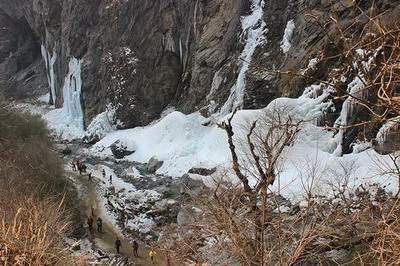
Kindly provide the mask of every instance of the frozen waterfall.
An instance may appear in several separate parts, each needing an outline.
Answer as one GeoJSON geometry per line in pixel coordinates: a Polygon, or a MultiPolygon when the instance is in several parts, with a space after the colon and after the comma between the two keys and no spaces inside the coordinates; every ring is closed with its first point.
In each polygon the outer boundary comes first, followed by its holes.
{"type": "Polygon", "coordinates": [[[57,55],[55,51],[53,49],[53,55],[50,54],[47,50],[44,45],[41,45],[41,50],[43,59],[45,62],[45,64],[47,72],[47,77],[50,89],[50,94],[49,103],[51,104],[55,104],[56,100],[56,82],[55,78],[54,65],[57,59],[57,55]]]}
{"type": "Polygon", "coordinates": [[[264,34],[266,30],[266,24],[263,18],[263,8],[265,3],[264,0],[251,0],[251,11],[250,15],[242,17],[241,23],[242,25],[243,35],[245,38],[245,46],[239,58],[239,73],[235,85],[231,88],[229,97],[221,109],[220,113],[223,115],[230,113],[234,109],[243,107],[244,92],[246,85],[246,74],[250,66],[251,61],[256,48],[266,40],[264,34]]]}
{"type": "Polygon", "coordinates": [[[69,72],[65,78],[63,89],[63,113],[69,118],[69,122],[79,129],[84,129],[84,118],[81,100],[82,83],[81,72],[81,60],[71,57],[69,64],[69,72]]]}

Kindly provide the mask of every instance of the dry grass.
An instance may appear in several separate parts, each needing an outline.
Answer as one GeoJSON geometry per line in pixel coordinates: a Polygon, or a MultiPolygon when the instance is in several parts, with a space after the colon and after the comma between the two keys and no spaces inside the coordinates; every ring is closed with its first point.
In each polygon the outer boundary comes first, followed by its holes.
{"type": "Polygon", "coordinates": [[[72,258],[63,240],[65,236],[72,233],[70,213],[75,214],[73,210],[76,199],[74,192],[63,177],[62,163],[57,154],[52,150],[52,146],[48,138],[48,132],[43,121],[39,117],[26,114],[20,114],[9,111],[5,105],[0,103],[0,236],[0,265],[85,265],[77,263],[75,258],[72,258]]]}
{"type": "Polygon", "coordinates": [[[4,216],[2,217],[0,225],[0,262],[4,265],[68,265],[71,261],[68,253],[64,246],[63,239],[68,229],[69,224],[65,214],[60,205],[55,204],[55,201],[50,199],[42,200],[38,200],[33,197],[15,197],[9,198],[9,193],[4,193],[1,198],[2,206],[1,210],[4,211],[3,207],[6,203],[8,207],[4,216]]]}

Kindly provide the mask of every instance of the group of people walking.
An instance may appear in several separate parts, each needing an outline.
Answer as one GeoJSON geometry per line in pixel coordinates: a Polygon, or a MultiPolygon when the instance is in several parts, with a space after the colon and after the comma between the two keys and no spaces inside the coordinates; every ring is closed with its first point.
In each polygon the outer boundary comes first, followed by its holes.
{"type": "MultiPolygon", "coordinates": [[[[87,225],[90,233],[92,234],[94,233],[93,226],[94,222],[93,209],[92,210],[92,215],[88,217],[87,221],[87,225]]],[[[134,257],[139,257],[139,252],[138,254],[139,249],[139,245],[137,241],[135,239],[132,244],[132,248],[134,257]]],[[[99,233],[103,233],[103,221],[101,217],[98,217],[96,221],[97,231],[99,233]]],[[[122,242],[118,237],[115,241],[115,245],[116,253],[119,254],[121,253],[122,242]]],[[[149,255],[152,261],[153,259],[156,254],[152,249],[149,254],[149,255]]]]}
{"type": "MultiPolygon", "coordinates": [[[[96,231],[99,233],[103,233],[103,221],[101,217],[98,217],[95,222],[94,207],[91,210],[91,215],[87,219],[87,226],[90,233],[94,235],[94,224],[96,221],[96,231]]],[[[92,172],[87,173],[87,166],[80,160],[70,162],[74,172],[79,170],[79,174],[86,173],[88,174],[89,181],[93,180],[92,179],[92,172]]],[[[139,244],[135,239],[132,243],[132,250],[134,258],[139,258],[139,244]]],[[[116,253],[121,255],[122,242],[118,237],[114,242],[116,253]]],[[[155,257],[157,254],[155,250],[151,249],[148,254],[149,258],[154,265],[155,257]]],[[[166,265],[169,266],[171,265],[171,257],[167,255],[166,260],[166,265]]],[[[112,185],[113,183],[113,175],[109,175],[109,184],[112,185]]],[[[102,173],[103,179],[106,179],[106,173],[105,169],[102,169],[102,173]]]]}
{"type": "Polygon", "coordinates": [[[72,169],[75,173],[75,171],[79,171],[80,175],[82,175],[82,173],[87,173],[87,167],[84,163],[84,162],[80,160],[76,160],[71,162],[72,169]]]}

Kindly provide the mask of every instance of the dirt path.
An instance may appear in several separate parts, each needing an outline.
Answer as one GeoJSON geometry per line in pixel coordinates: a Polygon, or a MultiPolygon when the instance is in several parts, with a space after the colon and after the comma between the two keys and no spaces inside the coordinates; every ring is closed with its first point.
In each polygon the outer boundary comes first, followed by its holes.
{"type": "MultiPolygon", "coordinates": [[[[115,254],[116,252],[114,242],[118,238],[122,241],[121,254],[129,258],[131,265],[140,265],[144,266],[149,265],[166,265],[166,260],[164,255],[160,252],[156,251],[157,255],[155,257],[153,263],[149,258],[148,254],[150,250],[142,244],[139,243],[139,258],[134,258],[133,253],[132,246],[126,238],[112,224],[108,222],[106,218],[101,216],[103,215],[101,209],[97,191],[96,188],[96,181],[89,181],[86,175],[81,176],[73,172],[69,173],[74,176],[74,179],[79,183],[85,196],[82,196],[81,207],[82,209],[86,210],[86,217],[90,217],[93,208],[95,219],[100,215],[103,220],[103,229],[102,233],[99,233],[95,230],[93,238],[95,245],[108,253],[115,254]]],[[[175,266],[183,265],[182,263],[174,262],[170,265],[175,266]]],[[[94,229],[96,227],[94,221],[94,229]]]]}

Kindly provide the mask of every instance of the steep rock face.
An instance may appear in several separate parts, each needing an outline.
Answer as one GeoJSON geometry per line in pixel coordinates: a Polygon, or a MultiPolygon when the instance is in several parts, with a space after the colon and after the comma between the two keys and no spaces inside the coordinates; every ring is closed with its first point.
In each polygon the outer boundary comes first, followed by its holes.
{"type": "MultiPolygon", "coordinates": [[[[334,72],[334,69],[344,65],[340,58],[342,43],[337,28],[346,29],[351,26],[355,33],[362,30],[370,21],[368,17],[359,10],[365,10],[369,14],[383,14],[381,21],[384,25],[396,23],[400,14],[400,0],[360,1],[358,8],[353,1],[343,0],[303,0],[299,1],[289,0],[281,1],[267,1],[264,15],[268,30],[266,37],[267,41],[265,45],[259,46],[253,59],[251,68],[247,75],[247,83],[244,108],[259,108],[265,106],[278,96],[291,97],[297,97],[302,94],[305,88],[312,84],[318,84],[334,72]],[[282,47],[283,39],[289,37],[290,48],[285,52],[282,47]],[[291,21],[295,27],[290,37],[285,34],[291,21]],[[332,23],[332,17],[337,19],[337,24],[332,23]]],[[[341,132],[335,137],[338,141],[338,155],[352,152],[352,146],[356,139],[367,140],[374,139],[381,124],[373,127],[351,127],[341,132]]],[[[353,108],[349,114],[342,112],[347,117],[345,126],[370,120],[371,113],[359,106],[353,108]]],[[[327,114],[323,120],[318,122],[322,125],[334,126],[345,104],[339,97],[344,95],[339,93],[333,100],[335,107],[335,112],[327,114]]],[[[351,85],[354,76],[349,75],[346,82],[342,85],[345,92],[351,85]]]]}
{"type": "Polygon", "coordinates": [[[26,97],[32,95],[38,91],[45,92],[45,84],[44,67],[43,63],[40,59],[40,46],[38,46],[37,37],[32,31],[28,22],[24,16],[17,12],[15,14],[13,9],[3,9],[4,3],[0,2],[0,80],[7,83],[7,90],[4,92],[7,97],[17,98],[26,97]]]}
{"type": "Polygon", "coordinates": [[[31,34],[38,36],[33,50],[43,44],[45,51],[48,76],[54,71],[52,83],[54,87],[53,99],[57,108],[63,105],[62,89],[68,69],[69,58],[73,57],[82,59],[83,93],[82,97],[86,116],[88,122],[98,113],[104,111],[106,104],[111,103],[117,108],[117,117],[128,127],[147,124],[159,115],[168,104],[178,105],[187,112],[198,110],[204,102],[211,85],[215,70],[225,66],[233,79],[238,45],[236,41],[239,30],[240,15],[244,8],[242,1],[200,1],[154,0],[134,1],[85,1],[73,0],[65,1],[43,0],[27,1],[19,0],[9,7],[4,0],[1,9],[6,9],[8,13],[29,18],[26,24],[30,26],[31,34]],[[50,60],[54,61],[50,71],[50,60]]]}
{"type": "MultiPolygon", "coordinates": [[[[20,80],[14,87],[26,92],[31,88],[41,88],[46,75],[50,85],[51,101],[57,107],[62,107],[65,101],[63,90],[66,80],[70,83],[76,83],[76,77],[68,77],[70,58],[81,59],[81,73],[83,86],[78,91],[87,126],[95,115],[104,111],[107,104],[112,104],[116,111],[117,118],[127,127],[144,125],[157,118],[165,107],[172,105],[184,112],[200,111],[206,115],[210,115],[228,106],[227,110],[234,108],[236,104],[226,105],[231,98],[245,108],[262,108],[278,96],[298,97],[306,86],[327,78],[328,74],[339,64],[334,58],[320,62],[314,59],[337,55],[337,44],[331,41],[330,36],[336,30],[331,26],[327,28],[321,24],[332,16],[336,17],[343,28],[356,21],[361,29],[369,20],[358,12],[352,0],[285,0],[277,1],[261,0],[138,0],[23,0],[0,0],[0,25],[8,29],[0,38],[0,74],[3,80],[20,80]],[[244,99],[232,94],[244,92],[244,99]],[[243,90],[234,91],[235,86],[244,86],[243,90]],[[45,60],[40,60],[40,45],[45,60]],[[288,72],[305,74],[289,76],[288,72]]],[[[377,13],[388,12],[397,17],[400,1],[396,0],[362,1],[361,8],[367,9],[374,1],[377,13]]],[[[357,132],[349,131],[344,134],[344,151],[348,152],[357,132]]],[[[332,126],[339,113],[334,113],[320,123],[332,126]]],[[[335,109],[339,112],[344,101],[335,101],[335,109]]],[[[359,117],[365,117],[361,109],[359,117]]]]}

